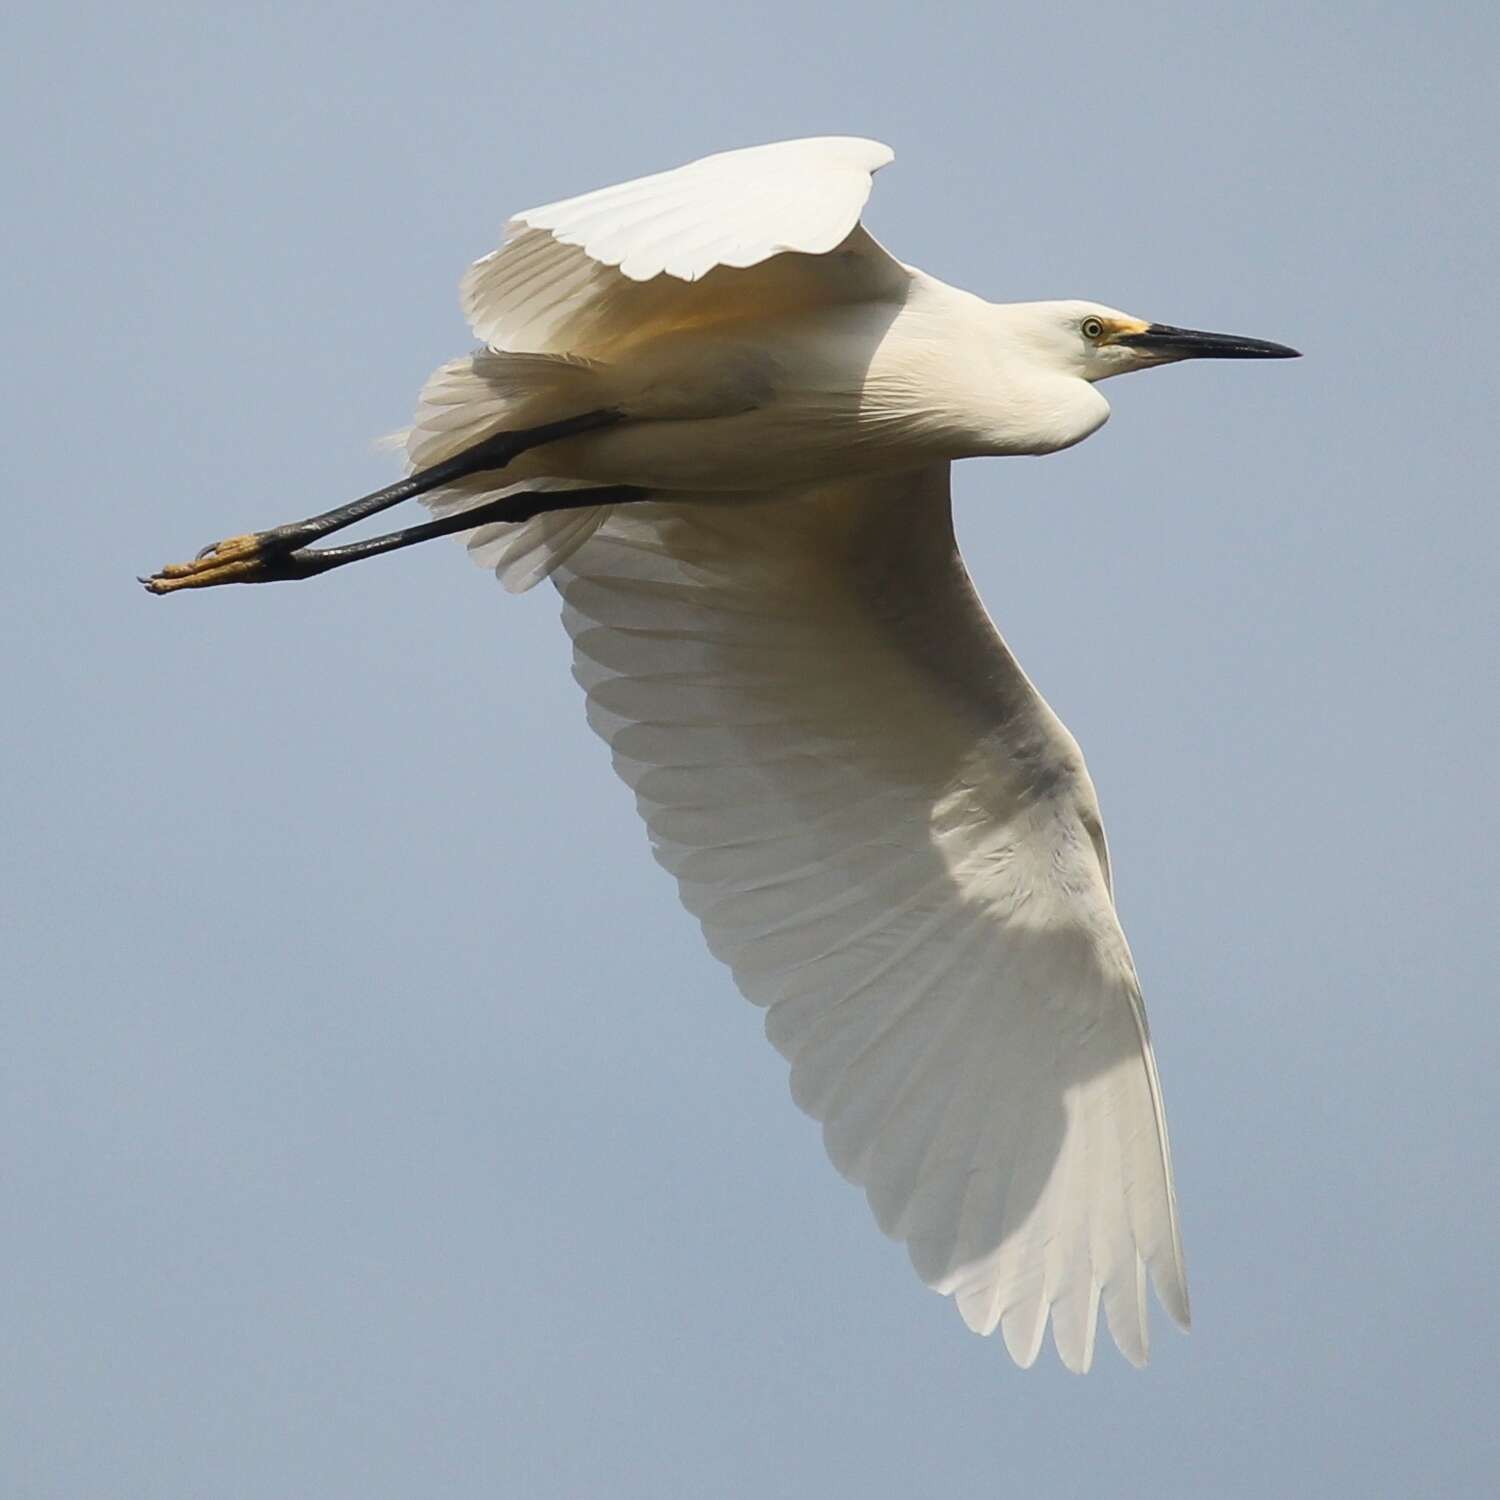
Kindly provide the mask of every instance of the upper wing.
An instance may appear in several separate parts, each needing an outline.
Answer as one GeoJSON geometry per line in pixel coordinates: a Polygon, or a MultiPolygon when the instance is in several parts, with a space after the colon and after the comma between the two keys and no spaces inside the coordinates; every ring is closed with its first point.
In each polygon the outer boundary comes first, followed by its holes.
{"type": "Polygon", "coordinates": [[[910,274],[859,227],[859,217],[871,189],[871,174],[894,158],[888,146],[856,138],[832,137],[778,143],[713,155],[679,168],[520,213],[509,224],[504,245],[472,266],[462,281],[462,306],[477,336],[495,349],[569,352],[602,356],[629,341],[672,327],[726,319],[749,311],[761,316],[819,302],[900,294],[910,274]]]}
{"type": "Polygon", "coordinates": [[[1146,1359],[1145,1269],[1170,1313],[1186,1325],[1188,1306],[1161,1101],[1135,972],[1113,908],[1094,794],[1075,743],[1023,675],[975,596],[952,537],[946,464],[922,473],[772,497],[620,506],[556,575],[592,720],[636,794],[658,855],[746,996],[767,1008],[767,1035],[790,1061],[793,1097],[820,1121],[833,1163],[866,1191],[881,1228],[906,1242],[919,1275],[956,1299],[970,1328],[1002,1334],[1023,1366],[1036,1357],[1050,1310],[1058,1353],[1071,1369],[1089,1367],[1100,1299],[1116,1342],[1134,1363],[1146,1359]]]}

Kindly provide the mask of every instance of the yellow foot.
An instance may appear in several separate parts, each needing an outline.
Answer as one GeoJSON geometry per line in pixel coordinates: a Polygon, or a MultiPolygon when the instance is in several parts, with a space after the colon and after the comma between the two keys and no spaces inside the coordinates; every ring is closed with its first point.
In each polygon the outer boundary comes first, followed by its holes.
{"type": "Polygon", "coordinates": [[[222,584],[267,581],[273,576],[261,534],[252,533],[229,538],[205,549],[191,562],[165,565],[157,574],[139,580],[153,594],[163,594],[186,588],[203,588],[222,584]]]}

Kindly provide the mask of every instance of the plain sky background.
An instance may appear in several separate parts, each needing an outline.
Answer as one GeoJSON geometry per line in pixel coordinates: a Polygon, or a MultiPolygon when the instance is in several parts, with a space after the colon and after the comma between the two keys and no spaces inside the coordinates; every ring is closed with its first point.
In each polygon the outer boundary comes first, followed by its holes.
{"type": "Polygon", "coordinates": [[[20,1500],[465,1496],[1480,1495],[1495,1486],[1497,1022],[1496,252],[1500,11],[1492,4],[698,5],[23,4],[3,21],[5,518],[0,1159],[0,1494],[20,1500]],[[1095,1372],[1069,1377],[1049,1347],[1027,1373],[918,1283],[787,1097],[783,1065],[681,908],[583,715],[551,589],[512,599],[446,542],[302,585],[150,600],[132,579],[219,536],[317,511],[395,475],[370,439],[405,422],[428,369],[468,346],[454,285],[511,211],[736,145],[834,131],[892,142],[867,220],[900,257],[995,299],[1086,295],[1155,319],[1294,342],[1299,364],[1185,366],[1110,383],[1111,425],[1066,455],[963,465],[956,506],[964,550],[1001,630],[1084,746],[1105,807],[1122,912],[1146,988],[1171,1121],[1196,1324],[1185,1338],[1154,1308],[1152,1365],[1133,1372],[1102,1336],[1095,1372]]]}

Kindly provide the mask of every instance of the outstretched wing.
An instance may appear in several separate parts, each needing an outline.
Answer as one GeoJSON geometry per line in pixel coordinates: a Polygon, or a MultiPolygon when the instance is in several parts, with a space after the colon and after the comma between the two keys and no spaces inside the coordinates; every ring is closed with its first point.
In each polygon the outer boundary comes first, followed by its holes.
{"type": "Polygon", "coordinates": [[[1188,1304],[1160,1095],[1136,975],[1113,908],[1096,801],[1076,744],[1016,665],[975,595],[952,538],[947,468],[781,496],[620,506],[556,574],[591,719],[637,797],[657,854],[746,996],[767,1009],[766,1033],[790,1062],[793,1097],[819,1121],[834,1165],[865,1190],[881,1228],[905,1242],[922,1280],[955,1298],[970,1328],[1002,1335],[1019,1364],[1035,1359],[1050,1314],[1060,1358],[1073,1370],[1090,1366],[1100,1300],[1115,1340],[1133,1363],[1147,1358],[1146,1271],[1171,1315],[1186,1325],[1188,1304]]]}
{"type": "Polygon", "coordinates": [[[713,155],[685,166],[520,213],[509,224],[503,246],[474,264],[462,280],[464,312],[480,340],[497,349],[607,356],[621,345],[675,327],[721,321],[752,312],[758,317],[821,303],[902,295],[909,273],[858,226],[874,172],[894,158],[888,146],[849,136],[783,142],[713,155]]]}

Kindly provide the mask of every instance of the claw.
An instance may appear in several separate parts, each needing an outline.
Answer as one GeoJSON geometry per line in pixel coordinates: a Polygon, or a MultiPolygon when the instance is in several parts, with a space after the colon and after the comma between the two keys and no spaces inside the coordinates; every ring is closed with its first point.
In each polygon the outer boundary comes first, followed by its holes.
{"type": "Polygon", "coordinates": [[[204,548],[189,562],[165,565],[158,573],[140,580],[149,592],[160,595],[186,588],[203,588],[222,584],[267,581],[273,576],[270,563],[275,554],[263,548],[263,534],[253,533],[229,538],[204,548]]]}

